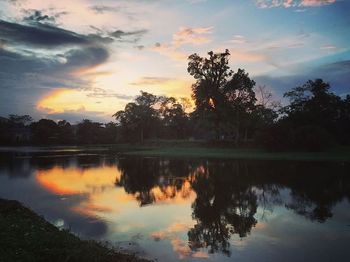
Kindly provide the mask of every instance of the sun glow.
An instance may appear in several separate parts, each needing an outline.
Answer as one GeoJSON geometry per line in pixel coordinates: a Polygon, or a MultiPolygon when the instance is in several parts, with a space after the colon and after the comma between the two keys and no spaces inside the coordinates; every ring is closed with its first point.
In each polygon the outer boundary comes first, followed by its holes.
{"type": "Polygon", "coordinates": [[[102,113],[110,115],[123,108],[124,104],[115,97],[102,97],[94,96],[93,93],[86,91],[70,89],[60,89],[51,92],[40,100],[37,104],[37,109],[43,112],[50,114],[62,113],[69,112],[93,112],[102,113]]]}

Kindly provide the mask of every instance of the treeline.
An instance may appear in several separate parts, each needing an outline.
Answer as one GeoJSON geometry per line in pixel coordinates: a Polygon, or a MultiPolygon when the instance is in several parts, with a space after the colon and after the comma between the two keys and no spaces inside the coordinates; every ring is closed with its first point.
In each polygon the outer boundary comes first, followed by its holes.
{"type": "Polygon", "coordinates": [[[64,120],[56,122],[49,119],[42,119],[36,122],[28,115],[21,116],[15,115],[11,115],[7,118],[2,118],[0,121],[0,143],[3,145],[69,145],[80,144],[99,144],[116,143],[118,134],[117,128],[117,124],[112,122],[105,124],[85,119],[79,123],[74,125],[64,120]]]}
{"type": "Polygon", "coordinates": [[[93,144],[116,143],[142,143],[146,140],[153,139],[185,139],[210,141],[235,146],[261,146],[275,150],[309,150],[318,151],[337,145],[350,145],[350,95],[343,98],[330,91],[330,85],[321,79],[311,80],[301,86],[295,87],[283,95],[289,100],[289,105],[283,106],[277,102],[272,100],[272,94],[264,87],[258,86],[243,69],[233,72],[228,65],[230,53],[227,49],[224,53],[217,53],[209,52],[207,58],[194,54],[189,57],[188,70],[189,74],[194,77],[195,82],[192,86],[192,98],[195,104],[193,112],[189,112],[190,101],[183,99],[178,100],[172,97],[158,96],[145,92],[136,97],[134,101],[126,105],[124,110],[119,111],[114,114],[116,121],[105,124],[91,121],[86,119],[74,126],[65,120],[57,122],[47,119],[42,119],[37,122],[33,122],[30,116],[21,116],[11,115],[7,118],[0,118],[0,143],[5,144],[21,143],[44,144],[93,144]]]}

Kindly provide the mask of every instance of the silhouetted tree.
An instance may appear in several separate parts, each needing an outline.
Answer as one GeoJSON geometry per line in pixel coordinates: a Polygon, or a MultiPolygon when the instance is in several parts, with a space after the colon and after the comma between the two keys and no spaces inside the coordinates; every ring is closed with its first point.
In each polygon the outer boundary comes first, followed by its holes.
{"type": "Polygon", "coordinates": [[[165,137],[170,138],[175,138],[180,139],[186,137],[188,130],[188,117],[182,106],[175,98],[171,97],[159,97],[160,103],[159,111],[161,119],[161,123],[165,133],[165,137]]]}
{"type": "Polygon", "coordinates": [[[103,133],[103,124],[98,122],[94,122],[90,120],[86,119],[85,119],[77,125],[77,139],[79,143],[84,144],[90,144],[103,143],[103,138],[104,140],[103,133]]]}
{"type": "Polygon", "coordinates": [[[57,122],[58,128],[58,139],[59,143],[64,144],[71,144],[75,142],[75,137],[73,128],[70,123],[65,120],[61,120],[57,122]]]}
{"type": "Polygon", "coordinates": [[[125,138],[130,141],[137,141],[143,143],[144,139],[150,137],[155,130],[158,125],[159,116],[157,111],[153,106],[158,102],[158,98],[156,96],[146,92],[141,91],[141,95],[136,98],[134,103],[129,103],[126,105],[124,110],[119,111],[113,115],[121,126],[123,134],[125,138]]]}
{"type": "Polygon", "coordinates": [[[208,52],[209,58],[205,58],[195,54],[189,56],[188,71],[197,81],[192,86],[192,96],[195,101],[196,107],[193,117],[199,121],[205,123],[202,127],[214,128],[218,140],[224,133],[234,133],[235,141],[237,145],[241,137],[241,131],[243,129],[245,140],[247,140],[248,129],[250,118],[250,114],[254,109],[256,100],[254,90],[253,90],[255,83],[243,69],[239,69],[235,74],[228,65],[230,53],[227,49],[224,53],[218,53],[208,52]]]}
{"type": "Polygon", "coordinates": [[[54,144],[58,142],[58,138],[59,130],[58,126],[55,121],[48,119],[42,119],[37,122],[32,122],[31,127],[33,134],[33,139],[34,143],[41,144],[54,144]]]}
{"type": "Polygon", "coordinates": [[[289,104],[281,109],[282,116],[276,125],[265,131],[266,144],[272,148],[285,149],[293,149],[315,151],[326,149],[336,142],[340,142],[343,136],[342,130],[339,132],[339,127],[348,125],[349,121],[343,112],[347,112],[344,106],[346,103],[346,99],[344,100],[330,91],[330,85],[321,79],[317,79],[313,81],[310,80],[302,86],[296,87],[283,95],[290,100],[289,104]]]}

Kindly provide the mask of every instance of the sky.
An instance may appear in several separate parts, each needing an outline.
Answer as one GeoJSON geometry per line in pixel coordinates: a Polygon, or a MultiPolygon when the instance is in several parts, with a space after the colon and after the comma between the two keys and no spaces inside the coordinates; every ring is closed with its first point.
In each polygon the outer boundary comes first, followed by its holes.
{"type": "Polygon", "coordinates": [[[309,79],[321,78],[330,83],[334,92],[343,97],[350,92],[350,0],[73,0],[0,0],[0,116],[11,114],[30,114],[34,119],[47,118],[58,120],[65,119],[74,123],[83,119],[105,122],[113,120],[112,115],[134,99],[142,90],[158,95],[173,96],[177,98],[190,97],[193,79],[187,72],[188,55],[195,53],[205,56],[209,51],[222,52],[229,48],[231,69],[235,71],[239,68],[244,68],[259,86],[265,85],[273,94],[275,99],[284,102],[283,93],[296,86],[303,84],[309,79]]]}

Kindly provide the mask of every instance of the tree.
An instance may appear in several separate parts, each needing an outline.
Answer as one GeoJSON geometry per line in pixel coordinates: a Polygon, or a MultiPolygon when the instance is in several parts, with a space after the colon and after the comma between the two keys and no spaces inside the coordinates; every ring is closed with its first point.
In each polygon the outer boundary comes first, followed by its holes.
{"type": "Polygon", "coordinates": [[[342,119],[344,106],[345,101],[330,91],[330,85],[321,79],[307,81],[304,85],[295,87],[290,91],[285,93],[283,96],[289,99],[290,103],[281,109],[282,114],[281,118],[276,125],[266,132],[267,144],[273,148],[286,149],[306,150],[311,151],[319,151],[328,148],[336,142],[341,142],[341,138],[344,137],[340,127],[346,123],[346,117],[342,119]]]}
{"type": "Polygon", "coordinates": [[[84,119],[83,121],[78,124],[77,133],[77,138],[79,143],[84,144],[90,144],[103,143],[104,136],[103,135],[103,124],[98,122],[94,122],[88,119],[84,119]]]}
{"type": "Polygon", "coordinates": [[[220,125],[223,121],[222,117],[224,102],[225,98],[223,92],[224,87],[227,82],[228,77],[232,76],[233,72],[229,69],[228,63],[230,54],[227,48],[224,53],[218,53],[208,52],[209,58],[201,57],[196,53],[189,56],[188,69],[189,74],[193,76],[197,81],[192,86],[192,97],[195,101],[196,109],[195,115],[198,117],[199,121],[213,122],[217,138],[220,136],[220,125]]]}
{"type": "Polygon", "coordinates": [[[224,89],[225,95],[227,99],[229,109],[228,113],[233,115],[232,119],[235,127],[235,142],[237,146],[240,140],[241,129],[243,126],[245,140],[247,140],[248,127],[250,119],[250,115],[253,111],[255,107],[256,100],[255,93],[253,89],[255,85],[255,81],[250,79],[248,74],[242,69],[238,69],[238,70],[227,83],[224,89]]]}
{"type": "Polygon", "coordinates": [[[58,128],[58,137],[59,143],[64,144],[69,144],[73,143],[75,139],[74,135],[73,128],[70,123],[65,120],[61,120],[57,122],[58,128]]]}
{"type": "Polygon", "coordinates": [[[139,140],[142,144],[145,137],[149,138],[155,130],[158,124],[158,112],[154,107],[158,100],[156,96],[146,92],[141,91],[141,95],[138,96],[133,103],[129,103],[126,105],[124,110],[119,111],[113,115],[119,123],[121,125],[124,136],[130,141],[134,141],[137,135],[139,140]]]}
{"type": "Polygon", "coordinates": [[[166,97],[164,96],[159,98],[160,104],[159,111],[162,123],[165,133],[166,137],[175,138],[179,139],[180,138],[184,138],[186,135],[188,127],[188,117],[184,110],[183,105],[173,97],[166,97]]]}
{"type": "Polygon", "coordinates": [[[20,115],[12,114],[10,115],[9,116],[9,120],[13,125],[18,126],[26,126],[32,122],[33,120],[31,116],[27,115],[20,115]]]}
{"type": "Polygon", "coordinates": [[[249,114],[253,111],[256,101],[254,89],[255,82],[249,78],[249,74],[240,68],[235,74],[228,65],[230,53],[226,49],[224,53],[218,53],[208,52],[209,58],[203,58],[196,54],[189,56],[188,71],[197,81],[192,86],[192,96],[195,101],[196,107],[194,115],[199,121],[212,122],[216,133],[216,138],[219,139],[224,132],[231,133],[234,129],[236,145],[240,138],[240,129],[244,130],[246,140],[247,138],[247,127],[249,120],[249,114]]]}
{"type": "Polygon", "coordinates": [[[38,144],[54,144],[58,142],[59,127],[58,126],[55,121],[48,119],[42,119],[37,122],[33,122],[30,127],[33,133],[33,141],[38,144]]]}

